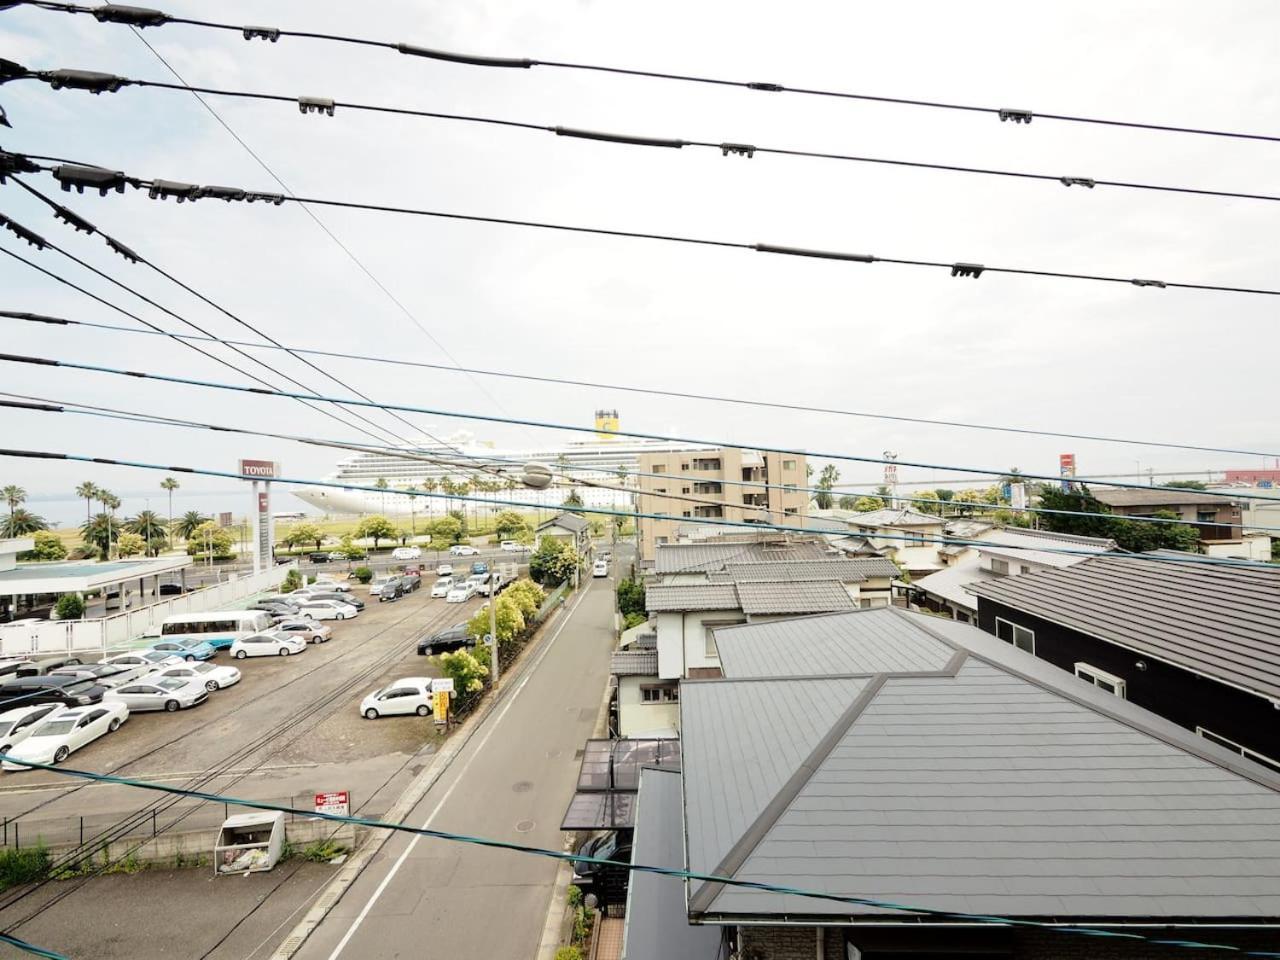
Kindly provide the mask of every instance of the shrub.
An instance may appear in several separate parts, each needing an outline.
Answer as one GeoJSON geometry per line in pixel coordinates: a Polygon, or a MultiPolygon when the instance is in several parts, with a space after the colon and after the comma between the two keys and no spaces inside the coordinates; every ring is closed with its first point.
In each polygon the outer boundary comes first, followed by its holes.
{"type": "Polygon", "coordinates": [[[32,535],[34,546],[33,550],[24,552],[18,555],[19,561],[59,561],[67,558],[67,548],[56,534],[45,530],[36,530],[32,535]]]}
{"type": "Polygon", "coordinates": [[[8,849],[0,850],[0,890],[40,880],[46,877],[50,869],[51,859],[49,852],[42,844],[35,847],[20,849],[8,849]]]}
{"type": "Polygon", "coordinates": [[[576,550],[563,541],[553,537],[543,537],[530,559],[530,575],[533,580],[547,587],[555,587],[573,576],[573,572],[578,564],[578,555],[576,550]]]}
{"type": "Polygon", "coordinates": [[[362,566],[355,568],[352,572],[352,576],[362,584],[368,584],[373,578],[373,570],[366,566],[362,566]]]}
{"type": "Polygon", "coordinates": [[[56,618],[60,620],[73,620],[81,618],[85,611],[85,604],[82,598],[76,593],[64,593],[58,600],[55,606],[56,618]]]}
{"type": "Polygon", "coordinates": [[[520,611],[526,622],[531,621],[545,599],[546,593],[540,586],[528,579],[519,579],[504,592],[503,596],[510,599],[520,611]]]}
{"type": "Polygon", "coordinates": [[[566,946],[558,949],[553,960],[582,960],[583,956],[580,948],[576,946],[566,946]]]}
{"type": "Polygon", "coordinates": [[[280,593],[289,593],[303,587],[303,578],[297,569],[291,569],[286,575],[280,586],[280,593]]]}
{"type": "Polygon", "coordinates": [[[647,614],[638,612],[633,612],[624,614],[624,630],[629,630],[647,622],[647,614]]]}
{"type": "Polygon", "coordinates": [[[483,664],[468,650],[458,650],[439,655],[440,666],[445,675],[454,680],[455,690],[461,693],[476,693],[483,689],[483,678],[489,674],[488,668],[483,664]]]}
{"type": "Polygon", "coordinates": [[[616,590],[620,612],[627,616],[634,614],[645,614],[646,610],[645,591],[643,584],[631,579],[624,579],[618,585],[616,590]]]}
{"type": "MultiPolygon", "coordinates": [[[[525,620],[519,607],[512,598],[502,595],[495,600],[494,619],[499,644],[507,644],[514,640],[525,629],[525,620]]],[[[478,640],[488,634],[490,623],[490,614],[488,609],[482,609],[477,611],[467,623],[468,634],[478,640]]]]}

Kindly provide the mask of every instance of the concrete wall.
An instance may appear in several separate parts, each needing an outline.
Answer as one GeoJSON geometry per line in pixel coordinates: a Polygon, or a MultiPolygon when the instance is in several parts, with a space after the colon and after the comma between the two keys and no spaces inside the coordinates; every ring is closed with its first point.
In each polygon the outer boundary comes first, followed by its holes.
{"type": "Polygon", "coordinates": [[[718,655],[708,655],[706,649],[707,624],[745,623],[747,618],[739,611],[711,611],[686,613],[657,613],[656,618],[657,642],[659,658],[659,678],[676,679],[692,676],[692,670],[719,669],[718,655]]]}
{"type": "Polygon", "coordinates": [[[642,701],[641,687],[658,683],[657,678],[628,676],[618,678],[618,702],[619,732],[623,738],[651,731],[670,729],[679,730],[679,702],[663,703],[646,703],[642,701]]]}

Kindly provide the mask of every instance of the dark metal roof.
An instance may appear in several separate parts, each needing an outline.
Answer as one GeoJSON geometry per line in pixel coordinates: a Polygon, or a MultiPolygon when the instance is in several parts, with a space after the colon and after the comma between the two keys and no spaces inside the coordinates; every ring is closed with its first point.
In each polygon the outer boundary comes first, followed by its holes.
{"type": "Polygon", "coordinates": [[[977,596],[1268,697],[1280,698],[1280,568],[1237,567],[1162,560],[1155,554],[1138,557],[1097,557],[1064,569],[1040,572],[974,585],[972,590],[977,596]]]}
{"type": "Polygon", "coordinates": [[[553,526],[558,526],[577,534],[589,529],[590,523],[584,518],[572,513],[561,513],[539,525],[537,529],[539,532],[553,526]]]}
{"type": "MultiPolygon", "coordinates": [[[[1280,776],[970,626],[891,609],[882,613],[955,650],[947,669],[857,677],[684,681],[681,692],[688,869],[829,892],[985,915],[1069,919],[1271,921],[1280,912],[1280,776]]],[[[853,922],[911,914],[696,881],[690,888],[689,913],[710,921],[853,922]]],[[[797,623],[819,624],[835,618],[813,617],[797,623]]],[[[840,617],[854,623],[866,613],[840,617]]]]}

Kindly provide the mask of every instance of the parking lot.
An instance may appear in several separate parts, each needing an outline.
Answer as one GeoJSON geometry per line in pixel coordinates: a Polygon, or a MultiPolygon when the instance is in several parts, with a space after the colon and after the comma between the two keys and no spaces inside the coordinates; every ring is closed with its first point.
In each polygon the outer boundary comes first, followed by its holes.
{"type": "MultiPolygon", "coordinates": [[[[401,676],[439,675],[434,663],[415,654],[416,638],[467,619],[483,600],[451,605],[421,589],[393,603],[380,603],[358,584],[355,593],[367,602],[365,610],[353,621],[332,622],[333,638],[298,655],[232,660],[221,650],[212,662],[233,664],[243,673],[240,683],[212,694],[204,704],[178,713],[135,713],[121,728],[74,753],[65,766],[270,801],[293,799],[304,806],[316,790],[349,789],[362,812],[376,813],[390,800],[399,777],[411,776],[414,758],[439,740],[432,720],[412,716],[366,721],[357,714],[360,700],[369,692],[401,676]]],[[[86,783],[43,771],[0,773],[0,817],[4,817],[4,842],[31,845],[39,836],[53,844],[78,840],[81,816],[89,819],[89,832],[164,799],[161,795],[118,785],[86,783]]],[[[158,829],[185,811],[180,830],[217,822],[222,816],[219,805],[185,802],[155,818],[158,829]]]]}

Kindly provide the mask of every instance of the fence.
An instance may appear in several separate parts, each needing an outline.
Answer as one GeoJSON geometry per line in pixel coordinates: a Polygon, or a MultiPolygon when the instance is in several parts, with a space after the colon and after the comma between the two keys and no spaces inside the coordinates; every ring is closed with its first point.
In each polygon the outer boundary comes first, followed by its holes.
{"type": "Polygon", "coordinates": [[[570,589],[570,585],[567,581],[562,583],[549,594],[533,617],[534,623],[540,623],[560,604],[570,589]]]}
{"type": "Polygon", "coordinates": [[[69,621],[49,621],[30,625],[0,626],[0,656],[52,655],[82,651],[104,652],[109,648],[122,646],[139,637],[149,628],[158,627],[165,618],[172,615],[222,609],[278,586],[289,570],[298,568],[296,563],[268,568],[256,574],[232,575],[229,580],[109,617],[69,621]]]}

